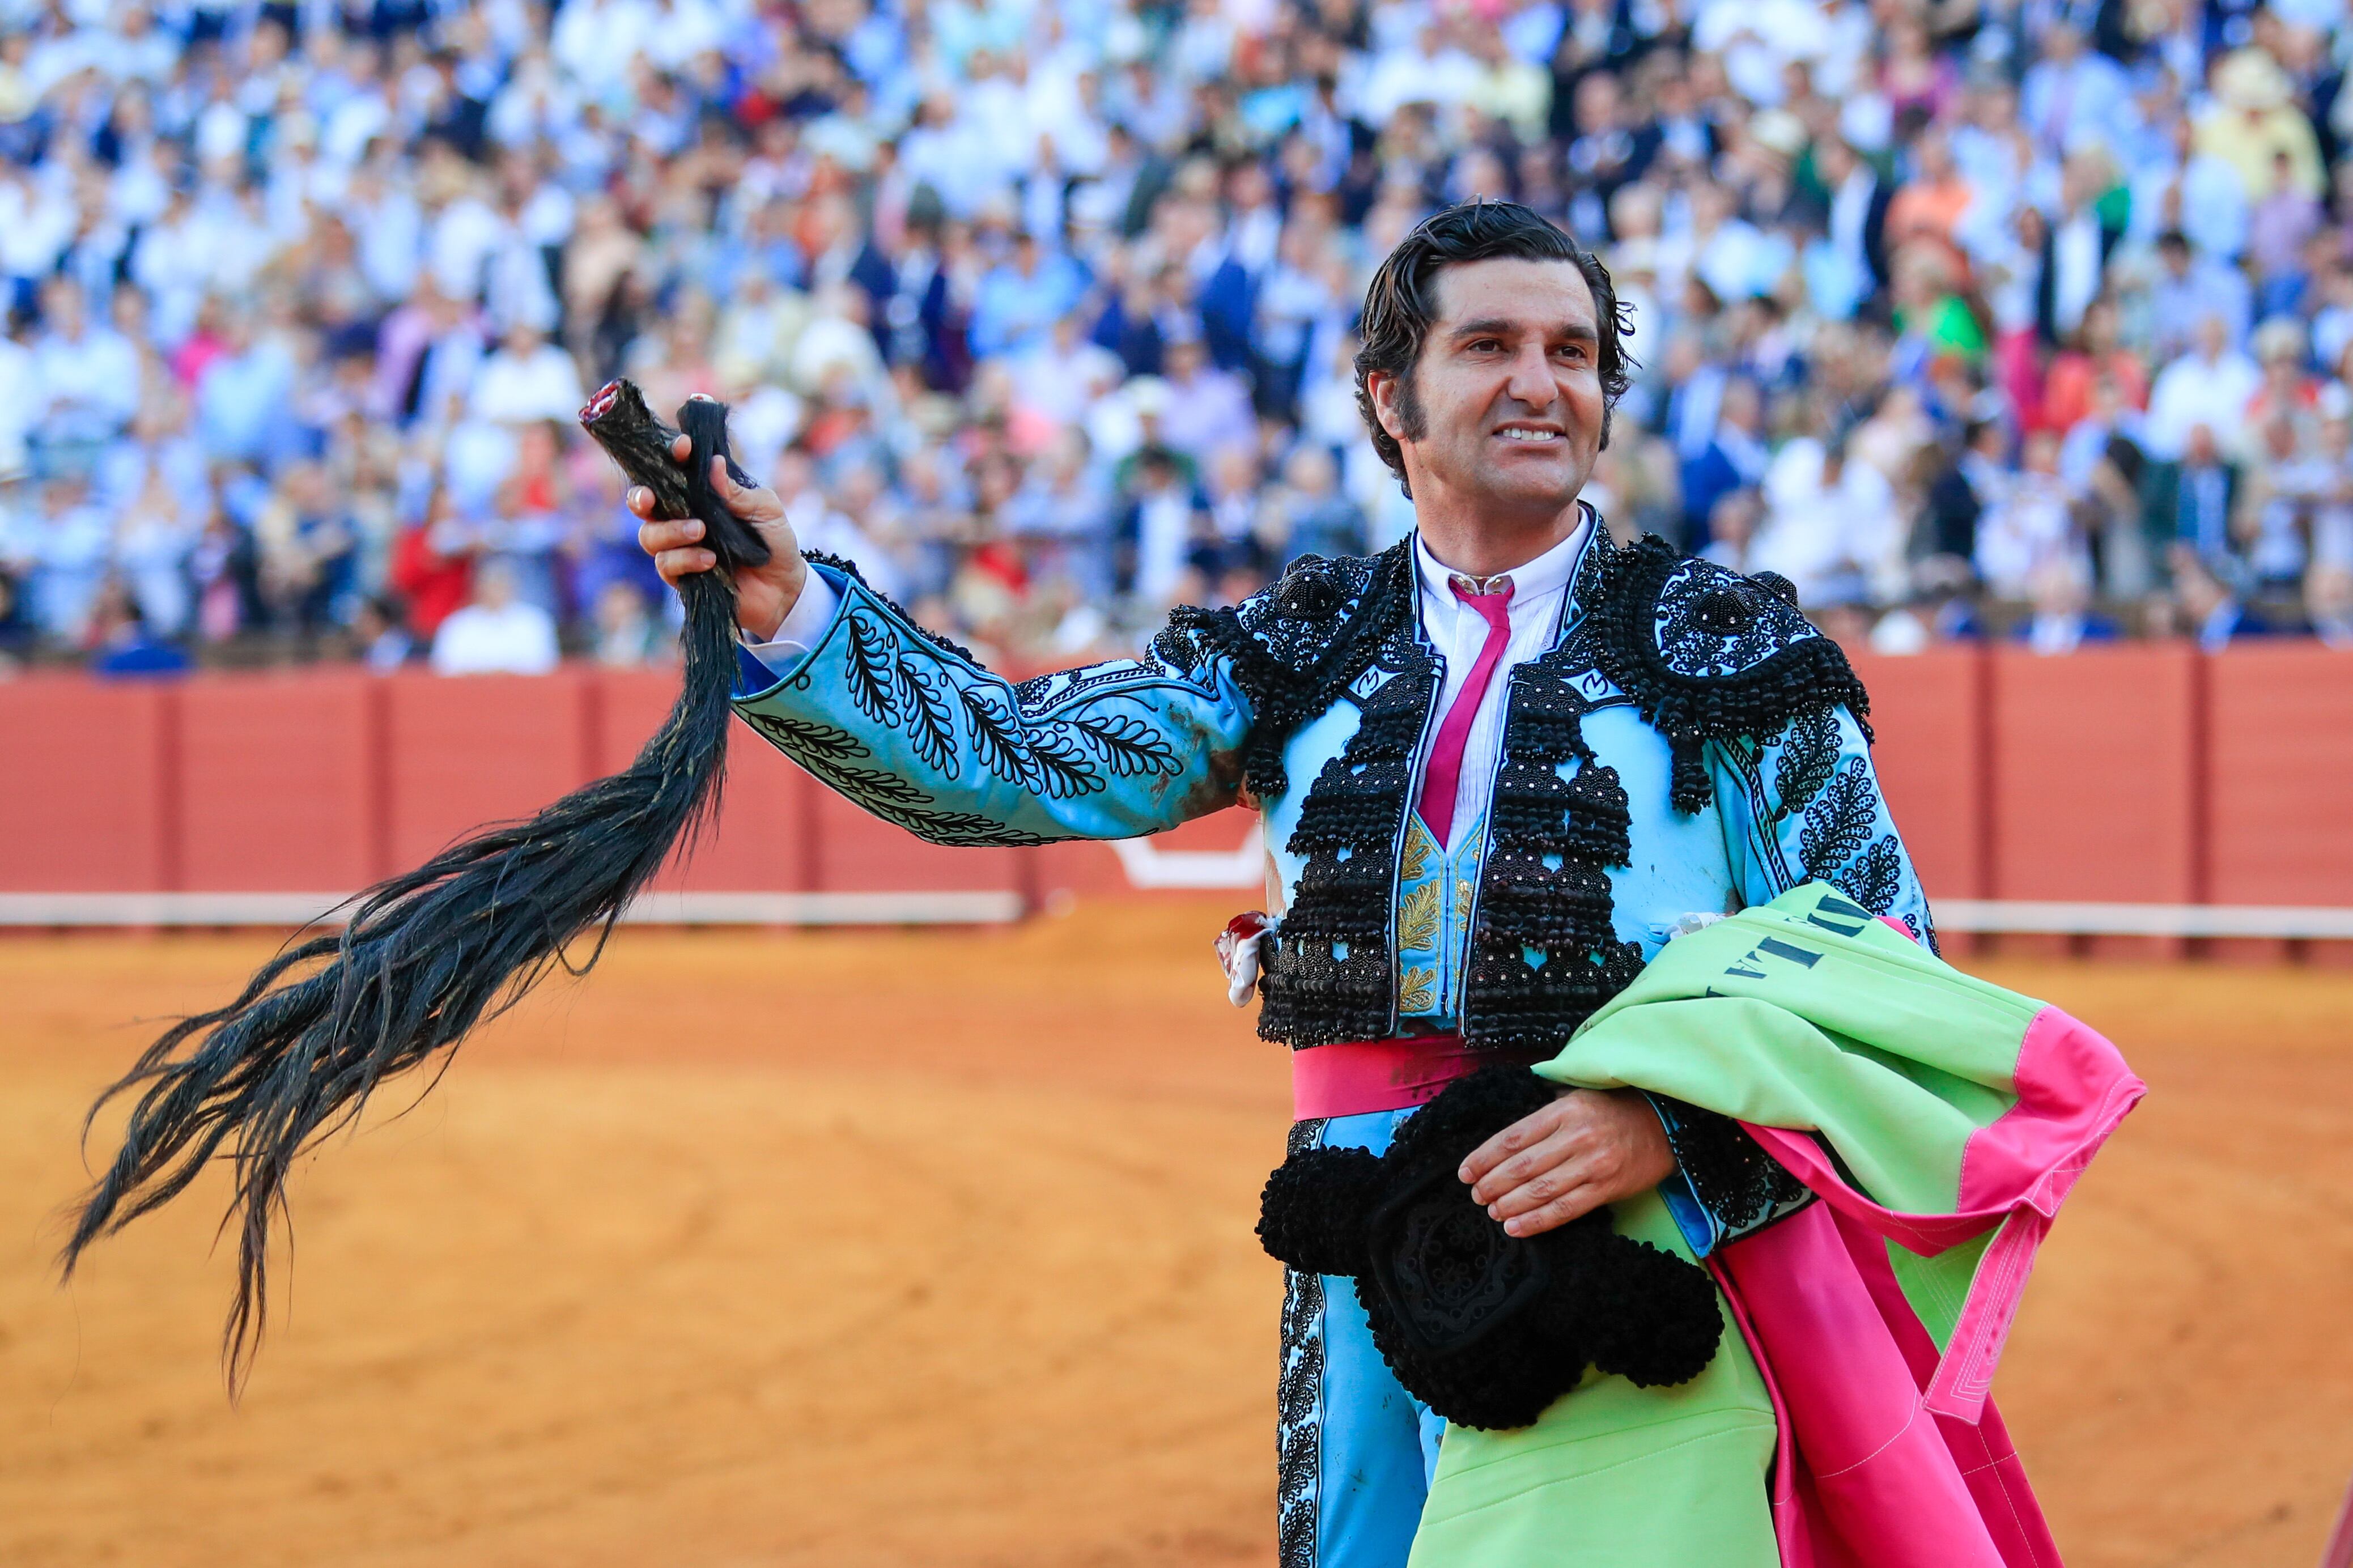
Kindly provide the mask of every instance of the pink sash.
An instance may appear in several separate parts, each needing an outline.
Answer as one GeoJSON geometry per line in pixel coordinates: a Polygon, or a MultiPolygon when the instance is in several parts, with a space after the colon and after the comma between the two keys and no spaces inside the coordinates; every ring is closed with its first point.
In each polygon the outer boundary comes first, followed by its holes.
{"type": "Polygon", "coordinates": [[[1466,1047],[1458,1035],[1447,1034],[1332,1044],[1292,1052],[1294,1120],[1301,1121],[1411,1109],[1429,1102],[1450,1082],[1493,1063],[1507,1063],[1531,1067],[1553,1055],[1549,1051],[1520,1052],[1466,1047]]]}

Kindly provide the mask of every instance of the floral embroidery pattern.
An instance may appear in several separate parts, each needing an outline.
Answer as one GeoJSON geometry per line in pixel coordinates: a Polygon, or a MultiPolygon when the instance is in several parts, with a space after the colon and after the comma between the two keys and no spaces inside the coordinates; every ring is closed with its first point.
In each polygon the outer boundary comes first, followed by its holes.
{"type": "Polygon", "coordinates": [[[1008,826],[990,816],[974,813],[934,809],[935,797],[893,773],[857,764],[852,759],[871,756],[867,747],[849,732],[818,723],[745,710],[743,716],[817,778],[873,815],[933,842],[961,847],[1029,847],[1051,841],[1047,838],[1008,826]]]}
{"type": "Polygon", "coordinates": [[[1430,879],[1410,888],[1399,900],[1398,943],[1400,952],[1434,951],[1437,945],[1441,883],[1430,879]]]}
{"type": "Polygon", "coordinates": [[[1851,756],[1808,808],[1799,838],[1799,858],[1807,879],[1834,881],[1835,874],[1871,846],[1880,802],[1865,759],[1851,756]]]}
{"type": "Polygon", "coordinates": [[[1778,800],[1778,816],[1785,819],[1804,810],[1836,771],[1841,742],[1834,710],[1824,706],[1801,712],[1788,730],[1775,765],[1774,788],[1778,800]]]}
{"type": "MultiPolygon", "coordinates": [[[[1878,838],[1871,847],[1838,871],[1830,880],[1862,908],[1874,914],[1888,913],[1902,889],[1902,858],[1895,836],[1886,835],[1878,838]]],[[[1912,928],[1915,938],[1921,934],[1915,926],[1912,928]]]]}
{"type": "MultiPolygon", "coordinates": [[[[1174,774],[1185,765],[1174,743],[1145,719],[1133,713],[1092,709],[1066,718],[1030,718],[999,687],[957,682],[928,643],[902,635],[888,619],[854,602],[844,616],[843,670],[849,699],[860,713],[904,735],[915,758],[947,780],[960,776],[967,740],[970,757],[991,774],[1029,792],[1056,800],[1098,793],[1113,778],[1174,774]]],[[[823,726],[748,713],[783,749],[859,805],[929,837],[935,827],[959,832],[958,843],[1048,842],[1034,836],[956,821],[965,815],[913,812],[933,798],[914,786],[846,764],[841,742],[866,750],[843,731],[828,742],[815,735],[823,726]]]]}
{"type": "Polygon", "coordinates": [[[1438,851],[1427,829],[1416,817],[1409,819],[1406,840],[1398,875],[1402,883],[1416,880],[1429,874],[1430,857],[1438,851]]]}

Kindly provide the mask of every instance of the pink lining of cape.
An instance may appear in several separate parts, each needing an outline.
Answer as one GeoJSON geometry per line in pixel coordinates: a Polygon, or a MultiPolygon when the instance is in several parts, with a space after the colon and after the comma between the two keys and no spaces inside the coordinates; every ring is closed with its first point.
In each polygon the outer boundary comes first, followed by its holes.
{"type": "Polygon", "coordinates": [[[1771,1392],[1779,1428],[1773,1500],[1783,1568],[2059,1568],[2060,1558],[1989,1391],[2035,1251],[2066,1194],[2095,1151],[2146,1090],[2108,1041],[2056,1008],[2045,1006],[2028,1026],[2014,1076],[2018,1102],[1965,1145],[1955,1213],[1903,1215],[1879,1205],[1842,1181],[1820,1144],[1804,1133],[1742,1123],[1764,1148],[1824,1201],[1720,1249],[1709,1261],[1771,1392]],[[1898,1286],[1884,1242],[1929,1257],[1997,1226],[1943,1355],[1898,1286]]]}

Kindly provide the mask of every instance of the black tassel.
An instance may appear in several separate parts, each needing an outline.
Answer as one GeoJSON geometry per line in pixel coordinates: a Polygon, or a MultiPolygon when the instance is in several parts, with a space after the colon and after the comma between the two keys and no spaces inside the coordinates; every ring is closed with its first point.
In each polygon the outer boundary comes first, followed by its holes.
{"type": "Polygon", "coordinates": [[[94,1105],[84,1131],[113,1098],[138,1091],[119,1152],[82,1205],[60,1262],[69,1278],[86,1247],[180,1194],[216,1154],[232,1163],[234,1190],[223,1226],[238,1230],[238,1279],[224,1333],[224,1359],[233,1393],[248,1371],[266,1321],[266,1256],[271,1214],[286,1211],[285,1182],[298,1153],[356,1118],[383,1079],[438,1060],[437,1074],[476,1025],[502,1012],[559,966],[577,975],[595,964],[619,913],[683,840],[691,843],[708,820],[723,777],[735,659],[733,571],[768,560],[766,543],[717,501],[708,479],[712,458],[727,458],[724,405],[692,399],[679,416],[693,451],[684,469],[670,455],[675,432],[656,420],[633,384],[615,382],[582,410],[582,424],[635,481],[655,491],[657,517],[700,517],[720,568],[685,579],[684,688],[670,714],[627,770],[573,792],[526,822],[487,828],[363,894],[342,932],[293,943],[259,971],[234,1002],[175,1024],[94,1105]],[[596,944],[576,966],[565,948],[594,929],[596,944]]]}

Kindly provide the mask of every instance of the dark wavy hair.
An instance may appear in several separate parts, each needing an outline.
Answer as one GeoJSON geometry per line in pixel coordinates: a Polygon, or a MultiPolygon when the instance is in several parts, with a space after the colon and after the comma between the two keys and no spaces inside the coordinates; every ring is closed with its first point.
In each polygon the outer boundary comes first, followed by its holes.
{"type": "Polygon", "coordinates": [[[1385,371],[1399,377],[1399,411],[1410,437],[1423,434],[1423,413],[1415,394],[1413,374],[1436,312],[1435,279],[1445,267],[1493,258],[1567,261],[1576,266],[1591,289],[1599,327],[1599,374],[1606,403],[1600,446],[1608,446],[1611,416],[1637,366],[1620,341],[1632,331],[1630,318],[1601,260],[1557,226],[1527,205],[1509,202],[1476,200],[1441,209],[1416,226],[1382,263],[1368,287],[1360,325],[1361,347],[1354,361],[1358,405],[1377,451],[1410,495],[1399,442],[1381,426],[1368,386],[1369,374],[1385,371]]]}

